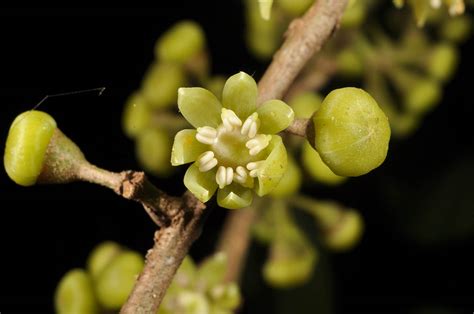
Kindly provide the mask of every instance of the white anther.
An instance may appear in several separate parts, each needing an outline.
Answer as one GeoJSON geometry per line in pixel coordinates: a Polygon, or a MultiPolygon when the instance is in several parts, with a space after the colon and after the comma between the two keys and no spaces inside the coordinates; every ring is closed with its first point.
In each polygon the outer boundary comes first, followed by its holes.
{"type": "Polygon", "coordinates": [[[231,131],[236,127],[240,127],[242,124],[242,122],[235,113],[234,111],[230,110],[231,109],[222,108],[221,118],[224,126],[227,131],[231,131]]]}
{"type": "Polygon", "coordinates": [[[261,152],[261,151],[267,147],[271,139],[271,135],[258,134],[260,135],[258,135],[252,139],[246,142],[246,146],[249,150],[249,155],[254,156],[261,152]]]}
{"type": "Polygon", "coordinates": [[[265,161],[259,161],[255,162],[252,162],[248,163],[246,167],[250,172],[249,171],[250,176],[254,178],[258,176],[258,173],[261,167],[263,166],[264,162],[265,161]]]}
{"type": "Polygon", "coordinates": [[[226,170],[226,185],[230,185],[232,183],[234,174],[233,168],[229,167],[227,167],[226,170]]]}
{"type": "Polygon", "coordinates": [[[440,0],[430,0],[430,4],[432,8],[437,9],[441,7],[442,3],[442,1],[440,0]]]}
{"type": "Polygon", "coordinates": [[[243,167],[242,166],[238,166],[236,169],[234,176],[234,181],[238,182],[238,183],[242,184],[246,182],[249,174],[247,170],[243,167]]]}
{"type": "Polygon", "coordinates": [[[215,157],[214,159],[214,154],[212,151],[208,151],[204,153],[199,157],[198,156],[199,170],[202,172],[206,172],[210,170],[215,167],[218,163],[217,159],[215,157]]]}
{"type": "Polygon", "coordinates": [[[221,189],[228,185],[232,183],[234,173],[233,168],[229,167],[220,166],[217,171],[216,176],[216,181],[219,186],[220,190],[221,189]]]}
{"type": "Polygon", "coordinates": [[[201,143],[210,145],[214,144],[217,140],[217,130],[213,128],[208,126],[203,126],[205,127],[201,127],[197,128],[197,130],[196,139],[201,143]]]}
{"type": "Polygon", "coordinates": [[[259,115],[255,112],[245,120],[241,129],[241,133],[242,135],[246,135],[250,138],[253,138],[257,134],[259,121],[258,116],[259,115]]]}

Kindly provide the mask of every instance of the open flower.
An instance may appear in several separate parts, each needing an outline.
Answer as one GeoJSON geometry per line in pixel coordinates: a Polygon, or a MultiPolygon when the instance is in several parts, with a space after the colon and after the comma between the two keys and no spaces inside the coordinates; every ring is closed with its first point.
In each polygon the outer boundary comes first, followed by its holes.
{"type": "Polygon", "coordinates": [[[226,208],[234,209],[249,206],[253,198],[252,189],[260,196],[266,195],[277,186],[286,169],[287,163],[286,149],[280,136],[274,135],[288,127],[294,116],[292,109],[280,100],[269,100],[257,108],[257,85],[253,78],[244,72],[240,72],[227,80],[223,90],[222,103],[208,90],[201,88],[180,88],[178,92],[178,106],[182,114],[195,129],[182,130],[176,135],[172,150],[171,163],[175,166],[194,162],[188,169],[184,178],[184,184],[198,199],[204,202],[208,201],[219,187],[217,199],[219,205],[226,208]]]}

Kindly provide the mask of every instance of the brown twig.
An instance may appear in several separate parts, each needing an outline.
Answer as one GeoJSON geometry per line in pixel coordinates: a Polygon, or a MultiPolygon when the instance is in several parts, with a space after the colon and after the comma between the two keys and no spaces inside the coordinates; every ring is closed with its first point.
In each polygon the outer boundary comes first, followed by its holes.
{"type": "MultiPolygon", "coordinates": [[[[160,228],[155,234],[155,242],[153,248],[147,254],[145,267],[121,312],[137,314],[156,312],[173,277],[192,244],[200,234],[205,215],[205,205],[188,192],[181,197],[172,197],[163,192],[150,183],[143,173],[130,171],[114,173],[89,165],[85,165],[79,169],[78,178],[108,187],[123,197],[140,202],[152,219],[160,228]]],[[[281,99],[303,67],[314,54],[319,51],[323,44],[336,29],[348,0],[318,0],[303,17],[292,22],[287,32],[285,41],[259,84],[259,103],[272,99],[281,99]]],[[[229,260],[233,261],[226,279],[230,281],[236,280],[240,273],[250,238],[250,229],[255,214],[252,209],[233,211],[224,230],[221,245],[231,255],[229,260]]]]}
{"type": "MultiPolygon", "coordinates": [[[[281,99],[285,94],[306,63],[320,50],[323,45],[338,27],[340,19],[347,4],[347,0],[317,0],[302,18],[296,19],[292,22],[286,34],[286,40],[280,49],[275,55],[271,64],[258,84],[259,90],[259,104],[271,99],[281,99]]],[[[250,209],[230,212],[221,235],[221,240],[217,250],[223,250],[229,254],[231,262],[228,266],[226,281],[236,281],[239,277],[246,257],[250,239],[251,226],[255,216],[254,210],[250,209]]],[[[303,120],[296,119],[290,128],[295,134],[303,136],[303,120]]]]}

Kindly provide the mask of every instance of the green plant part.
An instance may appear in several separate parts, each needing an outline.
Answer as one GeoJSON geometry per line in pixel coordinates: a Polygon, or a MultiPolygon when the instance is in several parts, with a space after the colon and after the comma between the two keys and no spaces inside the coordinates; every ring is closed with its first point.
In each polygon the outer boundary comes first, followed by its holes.
{"type": "Polygon", "coordinates": [[[360,55],[353,49],[345,49],[339,53],[336,58],[337,65],[341,75],[348,78],[356,78],[361,77],[364,72],[364,65],[360,55]]]}
{"type": "Polygon", "coordinates": [[[444,82],[450,79],[453,75],[456,69],[459,59],[458,53],[454,45],[446,43],[442,43],[435,46],[432,50],[429,57],[427,67],[428,73],[434,78],[439,81],[444,82]]]}
{"type": "Polygon", "coordinates": [[[192,60],[196,56],[204,51],[205,47],[205,35],[200,25],[193,21],[185,20],[177,23],[164,33],[158,40],[155,47],[156,56],[158,60],[168,63],[174,63],[183,64],[192,60]]]}
{"type": "Polygon", "coordinates": [[[253,202],[252,189],[259,197],[268,194],[275,188],[286,171],[287,161],[286,149],[280,136],[274,135],[288,127],[295,117],[292,109],[280,100],[269,100],[257,108],[257,86],[253,78],[243,71],[228,79],[223,90],[222,103],[210,92],[201,88],[179,88],[178,106],[182,114],[191,125],[197,128],[196,130],[182,130],[176,135],[171,156],[171,163],[175,166],[193,162],[184,176],[184,184],[200,201],[207,202],[218,188],[217,201],[220,206],[231,209],[247,207],[253,202]]]}
{"type": "Polygon", "coordinates": [[[64,275],[57,287],[55,293],[55,310],[57,314],[81,314],[85,313],[92,314],[99,313],[98,306],[95,298],[91,280],[88,274],[83,269],[73,269],[64,275]]]}
{"type": "Polygon", "coordinates": [[[456,43],[461,43],[468,39],[472,31],[472,17],[466,14],[464,15],[455,17],[450,19],[446,19],[439,30],[439,35],[449,41],[456,43]]]}
{"type": "Polygon", "coordinates": [[[307,137],[310,144],[317,150],[325,164],[336,174],[342,176],[359,176],[367,173],[381,165],[386,158],[390,136],[390,129],[387,117],[375,101],[367,92],[357,88],[342,88],[333,91],[325,98],[320,109],[312,116],[312,125],[308,128],[307,137]]]}
{"type": "Polygon", "coordinates": [[[441,101],[442,95],[442,89],[439,83],[434,80],[430,79],[421,79],[416,81],[414,85],[410,87],[404,95],[404,105],[407,111],[414,114],[423,114],[431,110],[441,101]]]}
{"type": "Polygon", "coordinates": [[[366,1],[353,1],[352,4],[349,4],[342,18],[341,23],[341,27],[348,28],[355,28],[360,26],[365,21],[367,14],[367,6],[366,1]]]}
{"type": "Polygon", "coordinates": [[[53,134],[57,128],[55,120],[49,115],[43,112],[37,111],[28,111],[21,114],[15,119],[10,128],[5,148],[4,165],[7,173],[11,179],[20,185],[26,186],[30,186],[35,184],[42,170],[47,148],[53,134]]]}
{"type": "Polygon", "coordinates": [[[173,169],[170,163],[171,149],[172,145],[170,135],[166,131],[156,128],[145,130],[138,135],[136,143],[136,154],[137,158],[146,171],[158,176],[169,176],[173,169]]]}
{"type": "Polygon", "coordinates": [[[406,1],[410,5],[416,20],[418,26],[423,27],[429,15],[431,10],[441,8],[443,5],[447,7],[448,11],[451,16],[455,16],[463,14],[465,10],[464,0],[406,0],[393,0],[394,5],[399,8],[403,7],[406,1]]]}
{"type": "Polygon", "coordinates": [[[310,0],[277,0],[277,5],[282,9],[288,14],[292,16],[299,16],[303,14],[311,5],[314,2],[310,0]]]}
{"type": "Polygon", "coordinates": [[[22,113],[15,119],[10,128],[7,139],[4,155],[4,167],[9,177],[18,184],[24,186],[29,186],[39,183],[63,183],[75,181],[78,169],[87,162],[79,148],[57,128],[56,122],[51,116],[44,112],[32,110],[22,113]]]}
{"type": "Polygon", "coordinates": [[[323,99],[321,95],[311,92],[304,92],[299,94],[294,97],[289,101],[289,105],[291,106],[294,111],[296,118],[304,118],[308,119],[319,109],[323,99]]]}
{"type": "Polygon", "coordinates": [[[124,304],[134,285],[137,277],[140,273],[144,264],[142,256],[140,254],[130,251],[126,251],[114,258],[101,273],[95,282],[95,289],[98,300],[103,307],[109,309],[118,309],[124,304]]]}
{"type": "Polygon", "coordinates": [[[263,275],[266,281],[274,287],[283,288],[291,288],[302,284],[308,280],[312,275],[316,263],[318,259],[317,253],[309,241],[305,236],[293,222],[291,217],[283,204],[278,202],[274,202],[272,210],[274,215],[276,215],[275,222],[276,222],[274,236],[270,245],[270,255],[263,268],[263,275]]]}
{"type": "Polygon", "coordinates": [[[165,296],[158,312],[160,314],[183,313],[190,314],[195,313],[202,314],[233,313],[239,305],[241,301],[240,292],[236,283],[225,283],[224,279],[227,266],[227,261],[226,256],[222,253],[217,253],[209,257],[198,267],[197,267],[189,256],[184,259],[165,296]]]}
{"type": "Polygon", "coordinates": [[[364,229],[364,222],[362,217],[359,212],[353,209],[346,209],[334,202],[328,201],[320,201],[301,196],[291,198],[290,202],[297,207],[304,210],[314,217],[316,224],[319,228],[321,233],[322,239],[326,247],[334,251],[339,252],[350,250],[357,245],[362,237],[364,229]]]}
{"type": "Polygon", "coordinates": [[[92,278],[96,280],[102,272],[124,249],[117,243],[111,241],[107,241],[100,244],[96,246],[90,254],[87,261],[87,269],[92,278]]]}
{"type": "Polygon", "coordinates": [[[273,0],[258,0],[259,8],[261,17],[265,20],[269,20],[271,18],[271,14],[273,2],[273,0]]]}
{"type": "Polygon", "coordinates": [[[184,69],[179,64],[159,62],[152,65],[145,76],[142,85],[142,95],[147,104],[152,108],[164,108],[172,106],[176,104],[176,90],[185,84],[186,80],[184,69]]]}
{"type": "Polygon", "coordinates": [[[287,170],[285,173],[276,188],[271,191],[269,195],[275,197],[280,198],[284,198],[292,195],[296,193],[300,189],[302,182],[302,176],[301,171],[296,162],[289,154],[288,157],[287,170]]]}
{"type": "Polygon", "coordinates": [[[122,127],[126,135],[130,138],[134,138],[141,132],[149,127],[151,123],[151,119],[152,113],[150,109],[147,104],[145,99],[140,93],[136,92],[130,96],[125,105],[124,111],[122,117],[122,127]]]}
{"type": "Polygon", "coordinates": [[[302,157],[302,162],[309,174],[318,182],[328,185],[333,186],[338,185],[346,181],[348,177],[339,176],[334,173],[322,160],[318,152],[314,150],[308,142],[303,143],[301,159],[302,157]]]}

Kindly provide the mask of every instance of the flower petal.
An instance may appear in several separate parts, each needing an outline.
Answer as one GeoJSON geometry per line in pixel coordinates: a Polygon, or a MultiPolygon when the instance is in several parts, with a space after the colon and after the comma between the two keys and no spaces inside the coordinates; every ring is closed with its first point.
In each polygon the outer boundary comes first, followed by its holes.
{"type": "Polygon", "coordinates": [[[175,137],[172,149],[171,158],[171,165],[176,166],[192,162],[196,160],[198,156],[207,150],[207,146],[201,143],[196,140],[196,135],[197,131],[193,129],[185,129],[177,133],[175,137]]]}
{"type": "Polygon", "coordinates": [[[273,135],[269,145],[266,149],[269,153],[268,157],[266,159],[263,163],[263,165],[259,167],[257,174],[257,181],[258,183],[255,188],[255,192],[260,196],[264,196],[273,190],[279,183],[285,172],[287,168],[287,156],[286,149],[282,141],[281,137],[277,135],[273,135]]]}
{"type": "Polygon", "coordinates": [[[219,190],[217,194],[217,202],[219,206],[230,209],[238,209],[242,208],[247,207],[252,203],[253,198],[253,194],[251,190],[242,186],[237,183],[233,183],[219,190]]]}
{"type": "Polygon", "coordinates": [[[196,196],[199,200],[203,202],[207,202],[214,194],[218,186],[215,179],[216,171],[215,169],[205,172],[199,171],[198,165],[194,162],[188,169],[184,177],[184,184],[188,190],[196,196]]]}
{"type": "Polygon", "coordinates": [[[256,104],[258,92],[257,85],[254,79],[249,75],[244,72],[240,72],[230,77],[227,81],[223,90],[223,94],[222,98],[224,107],[233,110],[239,117],[243,121],[256,110],[256,104]]]}
{"type": "Polygon", "coordinates": [[[221,111],[222,107],[218,99],[210,92],[203,88],[195,87],[193,88],[180,88],[178,91],[178,105],[179,109],[188,122],[195,127],[210,126],[215,128],[221,123],[221,111]]]}
{"type": "Polygon", "coordinates": [[[257,111],[261,124],[259,129],[259,133],[268,134],[275,134],[282,131],[288,127],[292,123],[294,119],[294,111],[287,104],[280,100],[271,100],[266,102],[257,109],[257,111]]]}

